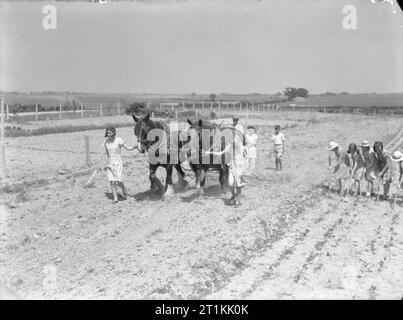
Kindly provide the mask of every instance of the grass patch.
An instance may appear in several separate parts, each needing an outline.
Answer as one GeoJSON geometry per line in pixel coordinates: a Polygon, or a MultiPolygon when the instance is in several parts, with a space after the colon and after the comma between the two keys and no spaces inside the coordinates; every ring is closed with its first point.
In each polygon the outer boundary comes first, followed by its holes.
{"type": "MultiPolygon", "coordinates": [[[[95,130],[104,129],[109,126],[114,126],[115,128],[124,127],[132,127],[134,124],[132,120],[126,122],[120,123],[89,124],[79,125],[66,125],[46,127],[42,127],[35,129],[25,129],[19,126],[5,126],[5,136],[8,137],[33,136],[38,136],[43,135],[65,133],[69,133],[83,131],[95,130]]],[[[154,112],[154,116],[158,118],[163,118],[167,120],[176,119],[176,113],[165,110],[158,110],[158,112],[155,112],[151,110],[142,111],[144,115],[148,113],[152,114],[154,112]]],[[[189,118],[193,118],[196,116],[196,112],[192,110],[186,110],[178,112],[178,121],[185,121],[189,118]]],[[[218,116],[214,112],[210,112],[208,115],[198,114],[198,118],[205,120],[214,119],[218,116]]]]}
{"type": "Polygon", "coordinates": [[[11,194],[15,194],[15,202],[18,203],[25,202],[29,200],[29,198],[27,194],[27,187],[23,184],[6,184],[1,188],[1,192],[4,193],[11,194]]]}
{"type": "Polygon", "coordinates": [[[291,123],[287,123],[281,128],[284,129],[290,129],[294,128],[298,126],[298,123],[297,122],[293,122],[291,123]]]}
{"type": "MultiPolygon", "coordinates": [[[[5,127],[5,136],[9,137],[30,136],[35,136],[51,134],[65,133],[69,133],[73,132],[93,130],[104,129],[112,124],[87,124],[85,125],[77,125],[75,126],[71,125],[67,125],[51,127],[43,127],[31,130],[29,129],[24,129],[20,127],[5,127]]],[[[115,128],[133,126],[133,122],[131,121],[129,122],[121,123],[113,124],[113,125],[115,128]]]]}
{"type": "Polygon", "coordinates": [[[320,120],[319,119],[315,117],[316,118],[312,118],[307,120],[307,125],[309,125],[307,126],[316,124],[320,123],[320,120]]]}

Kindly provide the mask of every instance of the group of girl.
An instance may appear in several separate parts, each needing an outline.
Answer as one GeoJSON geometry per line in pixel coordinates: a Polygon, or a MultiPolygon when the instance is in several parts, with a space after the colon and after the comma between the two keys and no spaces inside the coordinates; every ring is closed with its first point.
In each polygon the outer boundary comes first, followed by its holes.
{"type": "MultiPolygon", "coordinates": [[[[354,191],[354,195],[359,195],[363,194],[370,198],[371,196],[387,200],[391,186],[394,187],[395,194],[398,194],[402,187],[403,169],[403,155],[401,151],[396,151],[391,155],[385,150],[382,142],[378,141],[374,143],[372,148],[368,141],[364,140],[358,147],[355,143],[350,143],[346,151],[337,142],[331,141],[328,146],[329,156],[328,162],[329,166],[329,170],[332,174],[334,179],[338,182],[339,187],[338,192],[343,195],[345,200],[350,191],[354,191]],[[381,186],[383,190],[382,196],[380,193],[381,186]]],[[[329,181],[329,188],[332,182],[329,181]]]]}

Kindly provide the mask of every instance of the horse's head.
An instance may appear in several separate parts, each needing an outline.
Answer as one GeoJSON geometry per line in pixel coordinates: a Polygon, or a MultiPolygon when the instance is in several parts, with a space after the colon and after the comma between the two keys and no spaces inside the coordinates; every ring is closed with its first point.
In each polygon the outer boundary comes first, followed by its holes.
{"type": "MultiPolygon", "coordinates": [[[[187,119],[187,121],[190,126],[187,131],[188,139],[188,146],[194,150],[198,150],[198,153],[201,154],[202,150],[211,150],[215,140],[215,137],[219,136],[219,128],[215,125],[209,121],[206,121],[201,119],[194,121],[187,119]]],[[[189,153],[188,151],[188,156],[190,156],[189,153]]]]}
{"type": "Polygon", "coordinates": [[[192,134],[196,134],[200,136],[203,132],[203,130],[211,130],[218,129],[218,127],[214,124],[209,121],[205,121],[201,119],[200,119],[196,121],[192,121],[189,119],[187,119],[187,121],[190,126],[188,130],[188,134],[191,136],[192,134]]]}
{"type": "Polygon", "coordinates": [[[143,153],[148,150],[151,144],[149,140],[148,142],[147,136],[148,138],[148,133],[154,128],[153,123],[150,119],[150,114],[147,114],[145,117],[141,118],[142,117],[137,117],[133,114],[132,116],[135,122],[134,130],[134,134],[136,135],[138,143],[138,150],[142,153],[143,153]]]}

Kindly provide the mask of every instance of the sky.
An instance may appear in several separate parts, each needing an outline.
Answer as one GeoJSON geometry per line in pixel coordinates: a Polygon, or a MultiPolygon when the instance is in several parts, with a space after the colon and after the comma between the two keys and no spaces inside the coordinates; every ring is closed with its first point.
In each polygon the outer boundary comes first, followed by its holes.
{"type": "Polygon", "coordinates": [[[70,91],[112,93],[275,93],[287,87],[305,87],[312,93],[347,91],[353,93],[376,92],[380,93],[403,92],[403,13],[398,7],[395,14],[387,3],[373,3],[369,0],[222,0],[117,2],[104,4],[77,2],[0,2],[0,91],[70,91]],[[42,26],[43,15],[42,8],[47,4],[55,5],[57,12],[57,30],[45,30],[42,26]],[[343,8],[347,5],[354,5],[357,10],[357,30],[343,29],[343,8]]]}

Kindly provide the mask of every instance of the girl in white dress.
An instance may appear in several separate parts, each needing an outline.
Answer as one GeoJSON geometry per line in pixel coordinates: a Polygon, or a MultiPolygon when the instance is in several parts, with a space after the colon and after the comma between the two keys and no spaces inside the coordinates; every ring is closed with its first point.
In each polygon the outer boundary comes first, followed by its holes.
{"type": "Polygon", "coordinates": [[[258,136],[256,133],[256,128],[253,126],[248,126],[247,131],[247,133],[245,137],[246,141],[247,157],[248,165],[248,169],[249,173],[255,173],[256,160],[257,156],[257,147],[256,149],[257,144],[258,136]]]}
{"type": "Polygon", "coordinates": [[[117,189],[117,184],[121,187],[124,200],[127,196],[127,190],[124,185],[122,181],[123,163],[120,155],[121,151],[121,147],[129,151],[137,149],[137,146],[130,147],[126,146],[124,142],[120,137],[116,137],[116,129],[113,127],[107,127],[105,134],[105,139],[103,145],[105,149],[106,154],[105,165],[105,169],[107,172],[107,178],[110,183],[114,199],[113,202],[116,203],[118,202],[117,189]]]}

